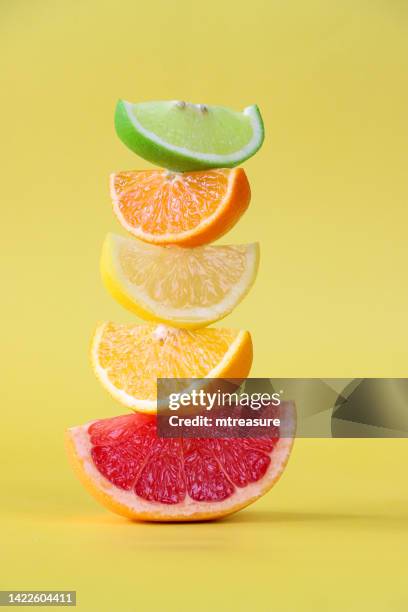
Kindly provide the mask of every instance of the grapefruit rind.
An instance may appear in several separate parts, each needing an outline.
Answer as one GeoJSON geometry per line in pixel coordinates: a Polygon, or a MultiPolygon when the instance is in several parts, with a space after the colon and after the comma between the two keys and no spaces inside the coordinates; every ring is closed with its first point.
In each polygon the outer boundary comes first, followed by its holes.
{"type": "Polygon", "coordinates": [[[176,504],[167,504],[147,501],[137,496],[134,492],[120,489],[107,480],[96,468],[91,457],[91,446],[88,429],[92,422],[85,425],[71,428],[66,431],[65,437],[67,452],[73,467],[79,479],[91,495],[110,511],[132,520],[159,522],[180,522],[214,520],[231,514],[251,504],[268,492],[281,476],[287,464],[293,444],[295,428],[295,410],[292,404],[291,424],[286,431],[293,430],[293,436],[279,439],[271,453],[271,466],[261,479],[242,488],[236,487],[232,495],[224,501],[208,502],[198,502],[190,498],[187,493],[184,502],[176,504]]]}
{"type": "Polygon", "coordinates": [[[125,100],[118,100],[115,112],[115,128],[120,139],[128,148],[146,160],[156,165],[175,171],[191,171],[210,168],[233,167],[238,165],[256,153],[262,145],[264,138],[264,130],[263,121],[257,105],[248,106],[241,113],[248,118],[252,131],[252,136],[249,142],[241,149],[229,154],[203,153],[169,143],[153,132],[146,129],[135,116],[132,110],[135,105],[125,100]]]}
{"type": "Polygon", "coordinates": [[[194,228],[176,233],[165,233],[157,234],[144,231],[137,226],[129,224],[121,210],[121,197],[116,188],[115,181],[117,173],[111,173],[109,184],[114,213],[122,227],[132,235],[148,243],[165,245],[172,244],[192,247],[210,243],[218,239],[228,232],[238,221],[248,207],[251,199],[251,192],[248,180],[243,168],[233,168],[228,177],[228,187],[224,197],[214,212],[203,220],[194,228]]]}
{"type": "MultiPolygon", "coordinates": [[[[239,379],[247,377],[251,368],[253,357],[253,351],[251,335],[248,331],[240,330],[219,363],[210,371],[204,376],[200,376],[200,378],[226,378],[239,379]]],[[[111,381],[105,368],[102,367],[99,361],[98,352],[99,345],[104,333],[105,328],[109,325],[109,321],[98,324],[91,342],[91,362],[95,375],[102,385],[111,395],[115,399],[123,405],[137,412],[148,414],[155,414],[157,411],[157,401],[149,399],[136,398],[115,386],[111,381]]]]}
{"type": "MultiPolygon", "coordinates": [[[[259,265],[259,243],[246,244],[246,268],[238,282],[234,283],[229,292],[218,302],[207,307],[173,308],[153,299],[140,289],[131,283],[123,271],[118,253],[120,243],[128,239],[108,233],[103,246],[100,267],[103,281],[110,294],[123,306],[141,318],[150,321],[156,321],[172,326],[187,329],[195,329],[209,325],[227,316],[244,298],[249,292],[255,281],[259,265]]],[[[151,247],[160,249],[164,247],[151,247]]]]}

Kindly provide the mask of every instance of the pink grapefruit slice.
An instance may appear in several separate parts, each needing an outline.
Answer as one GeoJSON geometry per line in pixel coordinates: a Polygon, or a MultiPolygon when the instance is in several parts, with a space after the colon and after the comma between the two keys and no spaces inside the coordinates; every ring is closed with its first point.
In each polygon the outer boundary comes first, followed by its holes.
{"type": "Polygon", "coordinates": [[[157,437],[156,416],[135,413],[97,421],[69,429],[66,434],[68,453],[79,479],[93,496],[111,511],[134,520],[159,521],[188,521],[216,519],[235,512],[253,502],[267,492],[279,478],[285,468],[292,447],[293,437],[197,439],[187,438],[167,439],[157,437]]]}

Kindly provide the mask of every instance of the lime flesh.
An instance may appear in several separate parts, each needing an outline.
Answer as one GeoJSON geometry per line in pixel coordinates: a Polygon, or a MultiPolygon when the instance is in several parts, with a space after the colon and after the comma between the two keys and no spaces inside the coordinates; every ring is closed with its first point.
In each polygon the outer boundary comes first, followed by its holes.
{"type": "Polygon", "coordinates": [[[146,102],[135,104],[120,100],[117,105],[115,115],[115,126],[120,139],[133,151],[145,159],[157,165],[176,171],[191,171],[208,168],[236,166],[254,154],[262,144],[264,136],[263,122],[257,105],[247,107],[243,112],[237,112],[224,107],[187,103],[179,101],[146,102]]]}

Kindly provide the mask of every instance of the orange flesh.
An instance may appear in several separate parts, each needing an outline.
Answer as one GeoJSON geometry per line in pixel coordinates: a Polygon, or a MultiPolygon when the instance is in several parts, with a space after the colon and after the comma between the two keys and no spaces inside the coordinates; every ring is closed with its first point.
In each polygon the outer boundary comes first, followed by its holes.
{"type": "MultiPolygon", "coordinates": [[[[98,363],[108,374],[109,380],[116,388],[125,390],[128,395],[145,399],[156,399],[156,378],[204,378],[222,359],[237,336],[236,330],[208,328],[196,331],[168,328],[163,326],[147,325],[136,326],[121,324],[107,323],[98,346],[98,363]]],[[[246,364],[249,355],[241,355],[240,362],[245,369],[239,376],[246,376],[248,372],[246,364]]]]}
{"type": "Polygon", "coordinates": [[[210,170],[185,173],[175,173],[164,170],[132,171],[121,172],[111,176],[111,191],[116,215],[123,226],[130,232],[147,241],[165,244],[187,244],[193,246],[215,240],[233,226],[248,206],[250,198],[250,187],[244,171],[240,168],[210,170]]]}

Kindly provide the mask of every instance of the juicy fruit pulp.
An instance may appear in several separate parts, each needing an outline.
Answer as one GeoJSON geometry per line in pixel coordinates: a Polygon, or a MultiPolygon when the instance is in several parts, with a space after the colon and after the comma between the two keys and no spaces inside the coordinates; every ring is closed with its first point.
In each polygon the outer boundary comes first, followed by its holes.
{"type": "Polygon", "coordinates": [[[133,235],[147,242],[158,244],[175,244],[187,246],[196,246],[216,240],[234,226],[249,205],[250,199],[250,188],[244,169],[238,168],[233,170],[223,169],[184,173],[176,173],[163,170],[125,171],[110,175],[110,189],[114,211],[121,225],[133,235]]]}
{"type": "MultiPolygon", "coordinates": [[[[115,114],[115,127],[120,138],[130,149],[145,159],[167,169],[112,174],[110,186],[115,214],[124,228],[144,242],[162,246],[153,246],[109,235],[104,245],[101,268],[107,286],[119,301],[143,317],[157,319],[180,327],[104,323],[98,326],[92,342],[91,357],[95,372],[104,387],[121,403],[142,413],[155,413],[157,408],[157,379],[226,378],[243,379],[248,376],[252,362],[252,341],[249,332],[226,329],[190,330],[217,320],[231,311],[247,292],[255,279],[259,256],[258,245],[201,247],[217,239],[234,225],[249,205],[250,187],[244,171],[236,166],[254,154],[262,145],[264,134],[262,118],[255,104],[239,113],[223,107],[170,102],[131,103],[119,100],[115,114]],[[199,247],[188,251],[179,246],[199,247]]],[[[220,517],[244,507],[266,492],[283,472],[293,440],[279,437],[276,429],[273,437],[258,439],[166,439],[157,437],[157,417],[144,414],[130,414],[69,429],[66,436],[68,453],[80,478],[88,489],[110,509],[133,519],[158,520],[200,520],[220,517]]]]}
{"type": "Polygon", "coordinates": [[[292,439],[275,437],[238,439],[168,439],[158,438],[156,432],[156,417],[134,414],[102,420],[69,430],[67,437],[69,453],[81,478],[93,494],[112,510],[130,517],[151,520],[188,520],[214,518],[228,514],[250,503],[269,489],[283,471],[291,449],[292,439]]]}
{"type": "Polygon", "coordinates": [[[110,420],[110,422],[100,421],[91,425],[88,431],[93,445],[92,458],[99,471],[111,482],[117,486],[126,490],[134,490],[136,494],[147,500],[171,504],[179,503],[184,500],[186,493],[195,501],[220,501],[229,497],[237,486],[243,487],[262,478],[270,462],[269,455],[278,439],[257,440],[225,439],[157,439],[154,416],[141,419],[133,415],[127,415],[110,420]]]}
{"type": "Polygon", "coordinates": [[[249,332],[215,328],[208,328],[192,331],[167,327],[163,325],[138,325],[109,323],[100,324],[94,335],[91,357],[95,372],[104,387],[121,403],[142,412],[156,412],[156,390],[157,378],[244,378],[248,376],[252,361],[252,342],[249,332]]]}
{"type": "Polygon", "coordinates": [[[165,322],[173,326],[193,329],[207,325],[227,315],[247,294],[255,279],[259,260],[259,248],[257,244],[247,245],[209,246],[191,249],[178,247],[162,247],[150,245],[134,239],[127,239],[120,236],[109,234],[106,239],[102,250],[101,267],[102,276],[109,291],[120,303],[143,318],[165,322]]]}
{"type": "Polygon", "coordinates": [[[147,102],[134,104],[119,99],[115,113],[115,127],[118,135],[122,142],[141,157],[159,166],[178,171],[187,171],[208,168],[233,167],[253,155],[262,145],[264,134],[262,119],[257,105],[246,107],[242,113],[223,107],[188,103],[180,101],[167,101],[147,102]]]}

